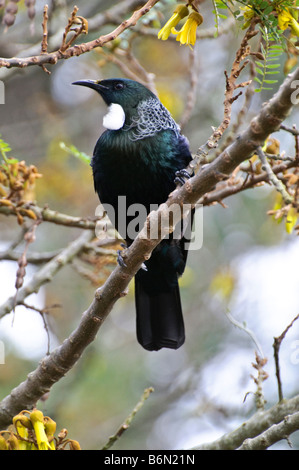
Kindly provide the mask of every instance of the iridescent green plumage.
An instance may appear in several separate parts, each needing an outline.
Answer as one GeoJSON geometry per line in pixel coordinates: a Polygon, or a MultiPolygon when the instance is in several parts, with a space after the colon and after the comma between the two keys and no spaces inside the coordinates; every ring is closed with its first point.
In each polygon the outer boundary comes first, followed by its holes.
{"type": "MultiPolygon", "coordinates": [[[[187,139],[179,133],[178,127],[155,95],[142,85],[134,81],[125,79],[111,79],[98,82],[85,81],[76,83],[93,88],[99,92],[108,106],[118,104],[123,108],[125,115],[124,126],[116,130],[106,130],[100,137],[95,147],[92,164],[95,189],[103,206],[113,206],[116,215],[116,227],[129,245],[133,239],[125,230],[134,216],[127,217],[124,224],[117,221],[126,215],[123,210],[119,214],[118,205],[119,196],[126,196],[126,208],[138,203],[145,208],[145,217],[153,207],[165,202],[168,196],[175,188],[176,172],[185,168],[191,160],[191,156],[187,139]],[[149,130],[145,127],[148,121],[149,130]],[[140,103],[146,104],[140,107],[140,103]]],[[[150,259],[145,263],[147,270],[140,270],[135,277],[135,294],[137,314],[137,337],[142,346],[150,350],[157,350],[163,347],[179,348],[184,343],[184,328],[178,284],[178,276],[183,273],[186,261],[187,253],[184,247],[184,239],[171,239],[164,240],[154,251],[150,259]]]]}

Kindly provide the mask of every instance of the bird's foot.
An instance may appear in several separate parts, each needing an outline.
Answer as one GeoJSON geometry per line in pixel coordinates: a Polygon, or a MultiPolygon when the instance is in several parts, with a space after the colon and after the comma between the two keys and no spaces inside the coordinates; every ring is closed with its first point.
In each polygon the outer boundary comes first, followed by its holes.
{"type": "MultiPolygon", "coordinates": [[[[123,250],[117,250],[117,262],[119,265],[119,266],[124,268],[127,267],[127,266],[121,253],[122,253],[123,250]]],[[[126,245],[122,243],[120,245],[124,250],[126,247],[126,245]]]]}
{"type": "Polygon", "coordinates": [[[175,177],[176,176],[174,180],[175,184],[184,185],[187,180],[191,178],[192,175],[185,169],[181,169],[175,173],[175,177]]]}
{"type": "Polygon", "coordinates": [[[144,264],[146,263],[142,263],[141,268],[142,270],[147,271],[148,271],[148,269],[146,265],[144,264]]]}

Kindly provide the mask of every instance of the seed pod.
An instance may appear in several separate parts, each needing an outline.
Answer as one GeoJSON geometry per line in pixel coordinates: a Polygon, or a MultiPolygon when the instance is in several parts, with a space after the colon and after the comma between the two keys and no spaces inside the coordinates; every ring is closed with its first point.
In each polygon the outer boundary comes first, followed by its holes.
{"type": "Polygon", "coordinates": [[[3,23],[8,27],[12,26],[14,24],[15,20],[15,15],[9,13],[5,13],[4,17],[3,18],[3,23]]]}
{"type": "Polygon", "coordinates": [[[11,201],[7,199],[0,199],[0,205],[10,206],[14,206],[13,205],[12,201],[11,201]]]}
{"type": "Polygon", "coordinates": [[[18,260],[18,265],[19,267],[23,267],[27,266],[27,261],[24,253],[23,253],[18,260]]]}
{"type": "Polygon", "coordinates": [[[63,428],[60,432],[59,431],[58,438],[61,440],[65,439],[68,433],[67,429],[63,428]]]}
{"type": "Polygon", "coordinates": [[[81,450],[80,444],[78,443],[79,442],[71,439],[69,441],[70,450],[81,450]]]}
{"type": "Polygon", "coordinates": [[[29,6],[31,7],[28,7],[27,13],[30,20],[33,20],[35,16],[36,11],[34,6],[29,6]]]}
{"type": "Polygon", "coordinates": [[[17,213],[17,221],[19,225],[22,225],[24,220],[24,219],[20,213],[18,211],[17,213]]]}
{"type": "Polygon", "coordinates": [[[5,190],[1,185],[0,188],[0,197],[6,197],[7,196],[7,192],[5,190]]]}
{"type": "MultiPolygon", "coordinates": [[[[37,220],[37,216],[36,215],[33,211],[34,210],[28,209],[22,209],[22,214],[26,216],[27,216],[32,219],[37,220]]],[[[31,240],[31,242],[35,241],[35,238],[31,240]]]]}
{"type": "Polygon", "coordinates": [[[5,14],[8,13],[15,15],[16,14],[18,10],[18,6],[14,2],[10,1],[6,7],[5,12],[5,14]]]}
{"type": "Polygon", "coordinates": [[[18,289],[22,287],[24,280],[24,279],[26,272],[25,268],[22,267],[17,270],[16,277],[15,288],[18,289]]]}

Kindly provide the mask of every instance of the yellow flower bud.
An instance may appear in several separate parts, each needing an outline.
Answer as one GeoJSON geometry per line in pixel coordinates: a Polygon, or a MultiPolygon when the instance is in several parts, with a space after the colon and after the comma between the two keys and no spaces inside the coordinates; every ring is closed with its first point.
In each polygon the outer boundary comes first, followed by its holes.
{"type": "Polygon", "coordinates": [[[0,450],[8,450],[8,446],[5,438],[1,435],[0,436],[0,450]]]}
{"type": "MultiPolygon", "coordinates": [[[[28,439],[28,429],[32,429],[32,425],[29,418],[21,413],[13,417],[13,423],[16,429],[18,435],[22,438],[28,439]]],[[[19,439],[19,449],[22,450],[28,450],[28,444],[27,442],[22,440],[23,439],[19,439]]]]}
{"type": "Polygon", "coordinates": [[[11,450],[20,450],[19,441],[16,436],[15,436],[12,432],[7,440],[8,448],[11,450]]]}
{"type": "Polygon", "coordinates": [[[55,435],[56,427],[56,422],[49,417],[45,415],[44,420],[44,424],[45,430],[50,446],[53,449],[51,450],[55,450],[54,433],[55,435]]]}
{"type": "Polygon", "coordinates": [[[276,155],[279,154],[280,150],[280,144],[279,140],[273,137],[269,137],[266,142],[265,148],[265,152],[272,155],[276,155]]]}

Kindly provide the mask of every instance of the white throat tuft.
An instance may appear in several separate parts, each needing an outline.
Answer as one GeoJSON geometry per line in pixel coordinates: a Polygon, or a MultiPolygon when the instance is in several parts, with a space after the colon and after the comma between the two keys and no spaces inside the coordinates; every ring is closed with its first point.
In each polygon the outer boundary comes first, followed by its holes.
{"type": "Polygon", "coordinates": [[[113,130],[117,130],[123,127],[125,120],[125,113],[121,105],[114,103],[113,103],[109,106],[108,111],[108,112],[103,118],[103,125],[106,129],[113,130]]]}

